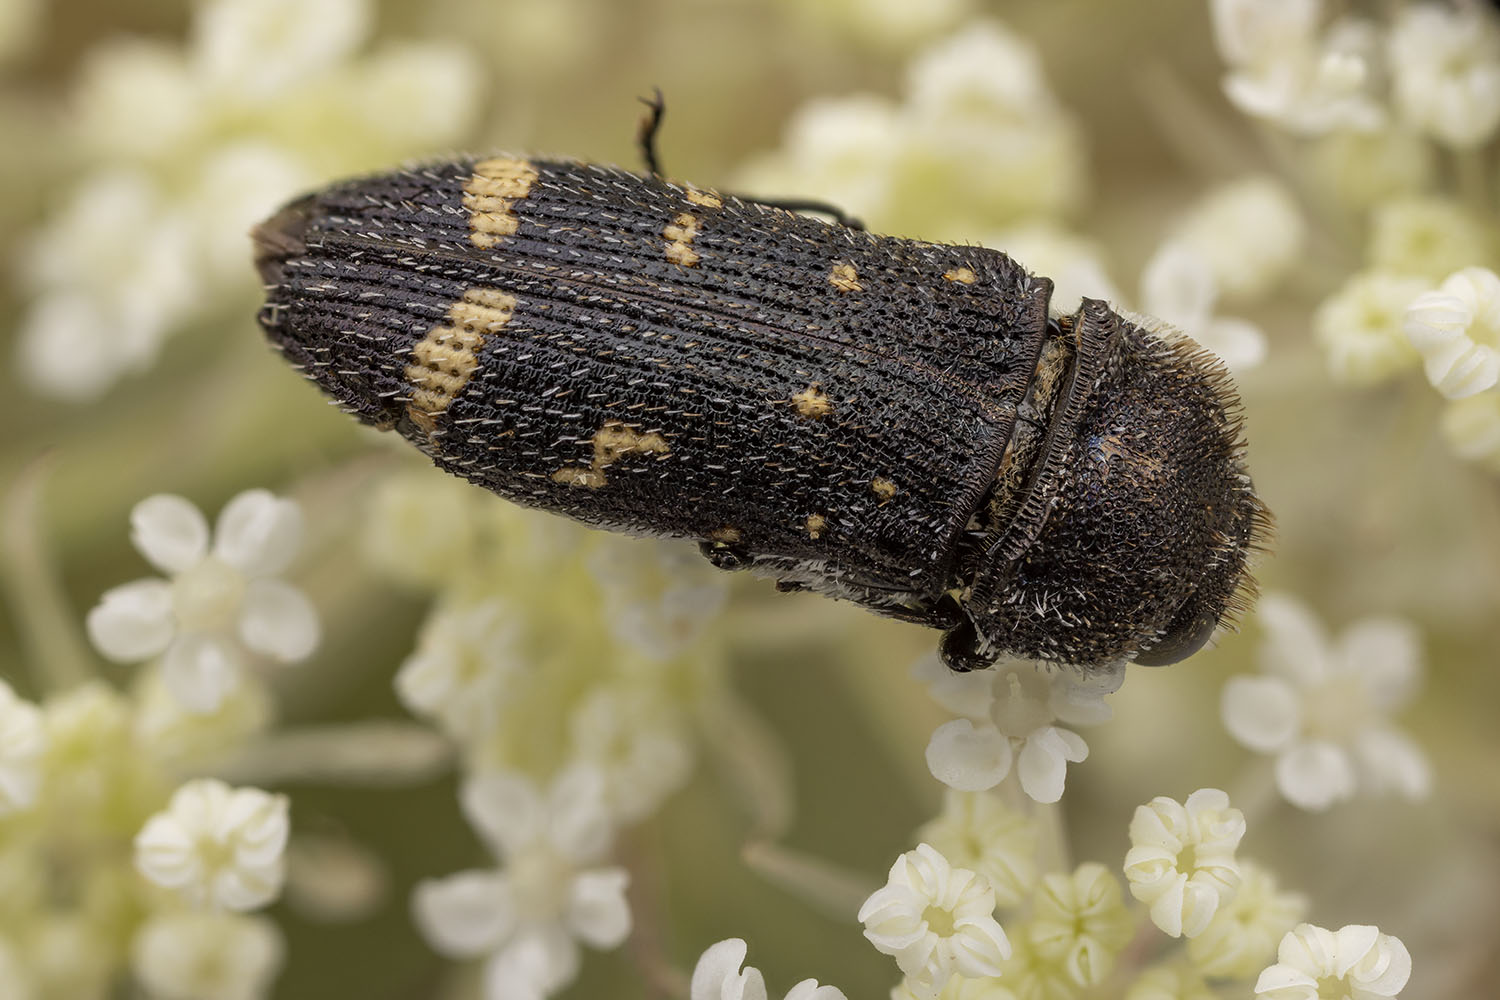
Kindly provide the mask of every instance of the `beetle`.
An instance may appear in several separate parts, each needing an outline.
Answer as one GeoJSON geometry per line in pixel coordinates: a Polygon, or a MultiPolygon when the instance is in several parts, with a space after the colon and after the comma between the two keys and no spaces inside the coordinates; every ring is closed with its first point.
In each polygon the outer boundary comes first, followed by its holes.
{"type": "Polygon", "coordinates": [[[397,431],[441,467],[514,501],[629,534],[693,538],[713,565],[771,576],[782,590],[811,590],[944,632],[939,651],[952,669],[977,669],[1008,655],[1108,671],[1124,661],[1165,665],[1192,654],[1249,599],[1248,563],[1269,523],[1245,467],[1238,401],[1223,365],[1180,333],[1086,298],[1073,316],[1049,317],[1052,284],[996,250],[872,235],[841,217],[832,221],[662,177],[651,145],[660,107],[645,136],[648,174],[586,162],[505,155],[460,158],[348,180],[294,200],[254,230],[255,261],[268,295],[258,320],[285,357],[364,424],[397,431]]]}

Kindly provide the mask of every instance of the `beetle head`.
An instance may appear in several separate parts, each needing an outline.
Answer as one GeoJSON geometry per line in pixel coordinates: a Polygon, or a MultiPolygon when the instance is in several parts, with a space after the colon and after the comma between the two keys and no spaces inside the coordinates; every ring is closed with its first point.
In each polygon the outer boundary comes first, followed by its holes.
{"type": "MultiPolygon", "coordinates": [[[[1103,303],[1086,301],[1078,316],[1063,325],[1075,348],[1071,379],[1057,388],[1047,439],[1034,462],[1025,498],[1004,535],[986,551],[974,583],[968,609],[975,630],[967,639],[980,651],[1013,653],[1037,659],[1102,667],[1128,660],[1153,665],[1177,662],[1200,649],[1221,623],[1244,607],[1252,588],[1247,566],[1270,524],[1244,467],[1237,398],[1222,363],[1184,336],[1168,329],[1152,330],[1114,314],[1103,303]]],[[[944,643],[951,664],[963,666],[965,635],[954,633],[944,643]]]]}

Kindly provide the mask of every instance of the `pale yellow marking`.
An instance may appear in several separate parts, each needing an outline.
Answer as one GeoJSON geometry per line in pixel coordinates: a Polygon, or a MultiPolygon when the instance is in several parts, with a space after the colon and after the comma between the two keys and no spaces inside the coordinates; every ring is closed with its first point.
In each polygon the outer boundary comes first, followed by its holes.
{"type": "Polygon", "coordinates": [[[515,296],[493,288],[477,287],[466,290],[461,299],[450,306],[446,323],[435,326],[412,349],[403,375],[414,390],[406,410],[410,419],[430,435],[435,432],[437,420],[469,382],[478,366],[478,352],[486,337],[498,331],[512,319],[517,302],[515,296]]]}
{"type": "Polygon", "coordinates": [[[729,545],[739,543],[742,539],[742,532],[738,528],[731,526],[725,526],[709,532],[708,539],[714,542],[729,545]]]}
{"type": "Polygon", "coordinates": [[[947,271],[943,276],[945,280],[965,284],[973,284],[977,279],[977,275],[973,270],[966,266],[963,266],[947,271]]]}
{"type": "Polygon", "coordinates": [[[666,251],[666,257],[669,261],[686,267],[695,266],[701,256],[690,246],[698,232],[699,220],[690,213],[681,213],[663,229],[663,236],[670,241],[666,251]]]}
{"type": "Polygon", "coordinates": [[[842,292],[856,292],[862,290],[862,286],[858,280],[856,269],[849,263],[839,263],[834,265],[829,280],[831,285],[842,292]]]}
{"type": "Polygon", "coordinates": [[[657,432],[643,433],[633,429],[621,422],[612,420],[605,423],[591,439],[594,455],[590,467],[573,466],[561,468],[551,475],[553,481],[566,485],[597,489],[606,485],[608,481],[604,470],[625,456],[633,454],[670,454],[670,446],[664,437],[657,432]]]}
{"type": "Polygon", "coordinates": [[[526,161],[510,157],[499,157],[481,161],[475,165],[473,174],[465,184],[462,204],[471,213],[469,223],[471,243],[482,249],[492,249],[504,237],[516,233],[520,221],[514,210],[514,202],[527,196],[538,175],[536,168],[526,161]]]}
{"type": "Polygon", "coordinates": [[[871,491],[884,502],[890,500],[896,495],[897,487],[893,481],[884,477],[875,477],[871,483],[871,491]]]}
{"type": "Polygon", "coordinates": [[[827,527],[827,519],[821,514],[815,513],[810,515],[806,518],[805,525],[809,537],[813,540],[819,539],[827,527]]]}
{"type": "Polygon", "coordinates": [[[716,209],[722,207],[722,201],[715,193],[689,188],[687,192],[687,198],[690,203],[702,207],[716,209]]]}
{"type": "Polygon", "coordinates": [[[794,394],[791,398],[799,414],[810,419],[820,420],[832,413],[834,408],[832,402],[821,390],[820,386],[815,383],[798,393],[794,394]]]}

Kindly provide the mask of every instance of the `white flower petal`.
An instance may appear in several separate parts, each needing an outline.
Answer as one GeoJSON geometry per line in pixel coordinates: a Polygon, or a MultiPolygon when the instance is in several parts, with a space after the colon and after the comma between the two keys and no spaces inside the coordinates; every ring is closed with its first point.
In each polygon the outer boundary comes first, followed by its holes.
{"type": "Polygon", "coordinates": [[[1282,677],[1295,684],[1308,685],[1322,681],[1329,674],[1329,644],[1321,625],[1305,604],[1285,594],[1269,593],[1259,598],[1257,616],[1264,630],[1264,637],[1260,650],[1261,669],[1267,674],[1282,677]]]}
{"type": "Polygon", "coordinates": [[[530,779],[508,772],[497,772],[469,778],[460,788],[460,804],[464,814],[474,828],[500,857],[507,858],[536,843],[545,833],[546,816],[544,804],[535,785],[530,779]]]}
{"type": "Polygon", "coordinates": [[[1287,746],[1301,728],[1301,705],[1296,693],[1288,683],[1279,677],[1260,677],[1238,676],[1227,681],[1221,697],[1221,717],[1229,733],[1244,746],[1261,753],[1275,752],[1287,746]]]}
{"type": "Polygon", "coordinates": [[[1349,756],[1342,748],[1323,742],[1309,742],[1294,746],[1280,755],[1275,764],[1276,783],[1285,798],[1294,805],[1310,811],[1322,811],[1337,802],[1351,798],[1355,790],[1355,776],[1349,756]]]}
{"type": "Polygon", "coordinates": [[[613,830],[603,774],[591,765],[575,765],[555,778],[549,791],[547,836],[553,847],[569,860],[579,865],[598,860],[608,849],[613,830]]]}
{"type": "Polygon", "coordinates": [[[202,559],[208,552],[209,532],[207,521],[196,505],[178,495],[158,494],[137,503],[130,513],[131,541],[146,559],[163,572],[174,574],[184,571],[202,559]]]}
{"type": "Polygon", "coordinates": [[[220,559],[249,576],[256,577],[277,574],[289,565],[301,543],[302,519],[300,508],[294,501],[277,497],[264,489],[244,491],[229,501],[220,513],[216,526],[213,553],[220,559]]]}
{"type": "Polygon", "coordinates": [[[711,946],[701,955],[693,971],[690,987],[690,1000],[766,1000],[766,989],[758,971],[753,968],[740,971],[747,955],[747,948],[743,939],[726,939],[711,946]]]}
{"type": "Polygon", "coordinates": [[[1019,780],[1026,794],[1038,803],[1053,803],[1060,799],[1064,790],[1067,762],[1080,762],[1087,758],[1088,748],[1082,737],[1071,731],[1053,727],[1046,727],[1031,734],[1024,743],[1016,763],[1019,780]]]}
{"type": "Polygon", "coordinates": [[[1184,240],[1170,240],[1161,246],[1147,264],[1141,280],[1143,310],[1148,313],[1191,334],[1207,324],[1212,315],[1218,293],[1212,267],[1205,255],[1184,240]]]}
{"type": "Polygon", "coordinates": [[[1337,655],[1345,672],[1359,677],[1367,692],[1382,710],[1390,712],[1404,705],[1414,694],[1421,678],[1421,653],[1418,632],[1409,621],[1393,618],[1371,618],[1355,623],[1344,632],[1337,645],[1337,655]]]}
{"type": "Polygon", "coordinates": [[[311,654],[320,641],[320,625],[316,611],[301,590],[277,579],[254,579],[246,587],[239,622],[239,635],[244,644],[253,651],[285,663],[302,660],[311,654]]]}
{"type": "Polygon", "coordinates": [[[609,949],[616,947],[628,936],[633,923],[626,895],[629,875],[622,867],[581,872],[574,880],[569,892],[568,924],[577,937],[594,948],[609,949]]]}
{"type": "Polygon", "coordinates": [[[168,582],[157,579],[143,579],[108,590],[86,617],[86,628],[93,644],[104,655],[118,662],[136,662],[157,655],[167,648],[176,629],[172,611],[172,591],[168,582]]]}
{"type": "Polygon", "coordinates": [[[937,655],[925,656],[912,667],[911,676],[923,684],[935,702],[952,714],[978,720],[986,718],[992,694],[993,671],[979,670],[965,672],[955,671],[946,666],[937,655]]]}
{"type": "Polygon", "coordinates": [[[195,713],[204,714],[217,710],[227,696],[239,687],[243,665],[237,648],[223,636],[205,633],[191,633],[179,637],[172,642],[162,660],[162,681],[168,692],[185,708],[195,713]]]}
{"type": "Polygon", "coordinates": [[[952,788],[967,791],[981,791],[994,787],[1008,774],[1012,763],[1013,753],[1009,739],[992,726],[977,727],[969,719],[957,719],[943,725],[934,731],[926,751],[926,759],[931,773],[940,781],[952,788]]]}
{"type": "Polygon", "coordinates": [[[414,918],[422,935],[438,951],[451,958],[469,958],[490,952],[500,947],[512,934],[516,923],[515,905],[509,882],[501,872],[472,870],[457,873],[442,879],[426,880],[416,886],[412,901],[414,918]]]}
{"type": "Polygon", "coordinates": [[[836,987],[824,985],[820,987],[816,979],[806,979],[794,985],[786,995],[784,1000],[847,1000],[845,994],[836,987]]]}
{"type": "Polygon", "coordinates": [[[1411,799],[1425,798],[1430,792],[1432,779],[1430,766],[1419,746],[1404,734],[1393,729],[1381,727],[1369,729],[1360,734],[1356,740],[1354,750],[1363,781],[1376,792],[1393,791],[1411,799]]]}

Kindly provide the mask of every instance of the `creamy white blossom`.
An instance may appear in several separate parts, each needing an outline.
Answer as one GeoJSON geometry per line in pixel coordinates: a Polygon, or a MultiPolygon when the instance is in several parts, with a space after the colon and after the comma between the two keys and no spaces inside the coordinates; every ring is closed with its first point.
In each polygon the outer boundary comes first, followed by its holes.
{"type": "Polygon", "coordinates": [[[1219,909],[1204,931],[1188,942],[1188,954],[1194,966],[1206,975],[1221,978],[1248,979],[1266,966],[1281,938],[1305,917],[1309,903],[1304,895],[1281,890],[1273,873],[1261,865],[1246,859],[1239,859],[1241,883],[1233,899],[1219,909]]]}
{"type": "Polygon", "coordinates": [[[158,1000],[257,1000],[269,996],[284,959],[284,940],[275,923],[263,917],[226,912],[178,911],[153,915],[137,932],[131,948],[132,969],[139,982],[158,1000]]]}
{"type": "Polygon", "coordinates": [[[41,761],[46,743],[42,712],[39,707],[18,697],[8,684],[0,679],[0,817],[28,808],[35,802],[40,781],[41,761]]]}
{"type": "Polygon", "coordinates": [[[1205,980],[1203,974],[1187,962],[1178,961],[1150,966],[1134,981],[1124,995],[1124,1000],[1224,1000],[1205,980]]]}
{"type": "Polygon", "coordinates": [[[594,770],[579,766],[557,777],[545,792],[528,779],[513,774],[495,774],[467,779],[460,793],[465,816],[505,865],[501,869],[465,871],[417,885],[412,908],[419,929],[436,950],[452,958],[486,957],[487,1000],[507,1000],[550,995],[577,976],[580,941],[600,950],[617,947],[630,932],[631,916],[625,896],[628,875],[624,869],[600,864],[612,837],[602,778],[594,770]]]}
{"type": "Polygon", "coordinates": [[[1425,279],[1378,271],[1368,271],[1355,274],[1336,292],[1320,304],[1313,318],[1313,337],[1323,352],[1327,369],[1334,380],[1360,385],[1375,384],[1417,364],[1419,357],[1406,336],[1404,324],[1407,307],[1431,286],[1425,279]]]}
{"type": "Polygon", "coordinates": [[[1299,260],[1306,237],[1307,224],[1293,197],[1281,183],[1268,175],[1252,175],[1218,186],[1199,199],[1174,227],[1173,238],[1184,242],[1204,258],[1212,270],[1213,287],[1226,297],[1242,301],[1260,298],[1274,289],[1299,260]]]}
{"type": "Polygon", "coordinates": [[[405,660],[395,678],[395,689],[408,710],[439,722],[444,730],[459,740],[476,738],[492,727],[505,705],[507,689],[515,674],[527,666],[519,646],[520,627],[514,612],[498,597],[471,601],[450,597],[437,605],[422,626],[416,650],[405,660]]]}
{"type": "Polygon", "coordinates": [[[253,910],[271,903],[279,895],[284,877],[284,854],[289,833],[288,799],[254,788],[233,788],[215,779],[196,779],[181,786],[174,794],[166,810],[150,818],[135,839],[135,865],[153,883],[177,891],[193,905],[239,911],[253,910]]]}
{"type": "Polygon", "coordinates": [[[1255,1000],[1385,1000],[1397,997],[1409,979],[1412,967],[1411,955],[1398,937],[1381,933],[1376,926],[1350,925],[1331,931],[1305,923],[1288,932],[1279,943],[1277,963],[1262,971],[1255,985],[1255,1000]]]}
{"type": "Polygon", "coordinates": [[[1323,11],[1321,0],[1213,0],[1210,6],[1216,44],[1229,69],[1223,81],[1225,93],[1240,110],[1252,116],[1266,118],[1296,133],[1317,134],[1339,129],[1371,129],[1379,126],[1385,116],[1374,92],[1379,75],[1379,35],[1372,24],[1348,17],[1322,29],[1323,11]]]}
{"type": "Polygon", "coordinates": [[[599,536],[586,558],[587,568],[604,593],[606,619],[615,638],[652,659],[664,661],[683,654],[712,625],[724,608],[728,593],[723,573],[712,568],[692,546],[678,542],[599,536]]]}
{"type": "Polygon", "coordinates": [[[1304,809],[1320,810],[1353,796],[1361,786],[1370,791],[1396,791],[1410,798],[1425,795],[1430,785],[1429,768],[1418,746],[1388,723],[1391,716],[1412,698],[1421,677],[1418,637],[1411,624],[1394,618],[1370,618],[1352,625],[1335,644],[1303,604],[1282,594],[1267,594],[1259,601],[1258,616],[1267,634],[1261,649],[1261,676],[1233,677],[1224,688],[1221,705],[1225,725],[1238,742],[1261,753],[1276,755],[1276,785],[1287,800],[1304,809]]]}
{"type": "Polygon", "coordinates": [[[1213,315],[1219,294],[1213,270],[1206,255],[1189,243],[1179,239],[1165,242],[1148,262],[1141,280],[1142,323],[1158,320],[1185,333],[1200,345],[1217,355],[1232,370],[1243,371],[1258,365],[1266,355],[1266,338],[1258,327],[1243,319],[1213,315]]]}
{"type": "Polygon", "coordinates": [[[1454,199],[1427,195],[1393,198],[1375,207],[1370,214],[1370,230],[1366,246],[1368,259],[1374,268],[1404,275],[1420,276],[1436,282],[1457,271],[1489,259],[1491,236],[1473,212],[1454,199]]]}
{"type": "Polygon", "coordinates": [[[925,755],[932,774],[951,788],[978,792],[994,787],[1009,774],[1014,763],[1023,791],[1038,802],[1056,802],[1063,793],[1067,763],[1084,761],[1089,750],[1081,735],[1053,723],[1084,724],[1105,721],[1110,715],[1101,690],[1080,686],[1067,671],[1048,672],[1029,662],[1004,663],[990,670],[961,674],[948,670],[935,657],[922,660],[913,673],[928,685],[929,693],[944,707],[964,717],[942,725],[933,733],[925,755]]]}
{"type": "Polygon", "coordinates": [[[1443,412],[1440,423],[1444,437],[1453,453],[1466,460],[1481,463],[1500,472],[1500,393],[1493,390],[1450,402],[1443,412]]]}
{"type": "Polygon", "coordinates": [[[996,901],[988,880],[971,871],[952,867],[947,859],[930,845],[922,844],[898,858],[890,870],[886,885],[867,898],[857,916],[865,926],[864,934],[880,952],[893,956],[910,984],[930,994],[938,992],[954,976],[973,978],[1001,975],[1000,963],[1011,954],[1011,943],[993,916],[996,901]]]}
{"type": "Polygon", "coordinates": [[[1338,131],[1319,137],[1309,150],[1308,165],[1326,196],[1356,209],[1368,208],[1429,188],[1436,170],[1436,158],[1432,145],[1421,136],[1406,128],[1389,127],[1369,132],[1338,131]]]}
{"type": "MultiPolygon", "coordinates": [[[[690,983],[689,1000],[767,1000],[768,994],[761,971],[753,967],[743,967],[748,948],[742,939],[728,939],[714,944],[701,955],[695,966],[690,983]]],[[[807,979],[796,984],[785,996],[785,1000],[846,1000],[844,993],[833,986],[819,986],[815,979],[807,979]]]]}
{"type": "Polygon", "coordinates": [[[1132,938],[1135,922],[1126,908],[1118,879],[1102,864],[1087,861],[1070,873],[1051,873],[1044,876],[1033,899],[1033,914],[1027,926],[1027,937],[1039,959],[1057,965],[1077,987],[1097,986],[1109,975],[1117,955],[1132,938]]]}
{"type": "Polygon", "coordinates": [[[1405,5],[1398,13],[1389,35],[1389,61],[1396,107],[1410,124],[1455,148],[1472,148],[1487,140],[1500,124],[1500,22],[1493,11],[1479,4],[1446,4],[1428,2],[1405,5]]]}
{"type": "Polygon", "coordinates": [[[192,710],[210,713],[239,685],[249,652],[286,664],[308,657],[319,642],[318,615],[300,590],[276,578],[290,563],[300,544],[303,518],[296,503],[262,490],[250,490],[236,496],[222,509],[211,542],[207,521],[194,505],[180,497],[160,493],[141,502],[131,511],[132,541],[149,562],[173,577],[143,579],[108,590],[87,617],[88,632],[98,650],[122,663],[162,656],[163,680],[175,697],[192,710]]]}
{"type": "Polygon", "coordinates": [[[1228,796],[1218,789],[1199,789],[1182,803],[1161,796],[1137,808],[1130,824],[1131,847],[1125,856],[1124,869],[1132,895],[1149,906],[1152,922],[1171,937],[1193,937],[1203,932],[1217,911],[1235,896],[1242,876],[1234,854],[1246,828],[1242,812],[1230,806],[1228,796]]]}
{"type": "Polygon", "coordinates": [[[1038,875],[1037,853],[1041,831],[1030,817],[1006,804],[999,795],[989,791],[969,792],[949,788],[945,790],[941,814],[917,830],[917,840],[929,844],[956,866],[975,871],[987,878],[995,892],[996,904],[1002,908],[1018,906],[1029,895],[1038,875]]]}
{"type": "Polygon", "coordinates": [[[1444,397],[1457,400],[1500,384],[1500,279],[1492,270],[1470,266],[1448,277],[1437,290],[1420,295],[1408,308],[1404,323],[1409,340],[1422,356],[1428,380],[1444,397]]]}
{"type": "Polygon", "coordinates": [[[660,689],[644,684],[624,682],[599,686],[574,710],[570,723],[572,759],[595,767],[604,778],[606,799],[616,820],[623,824],[639,821],[654,812],[661,803],[687,780],[693,766],[693,753],[680,712],[660,689]]]}

